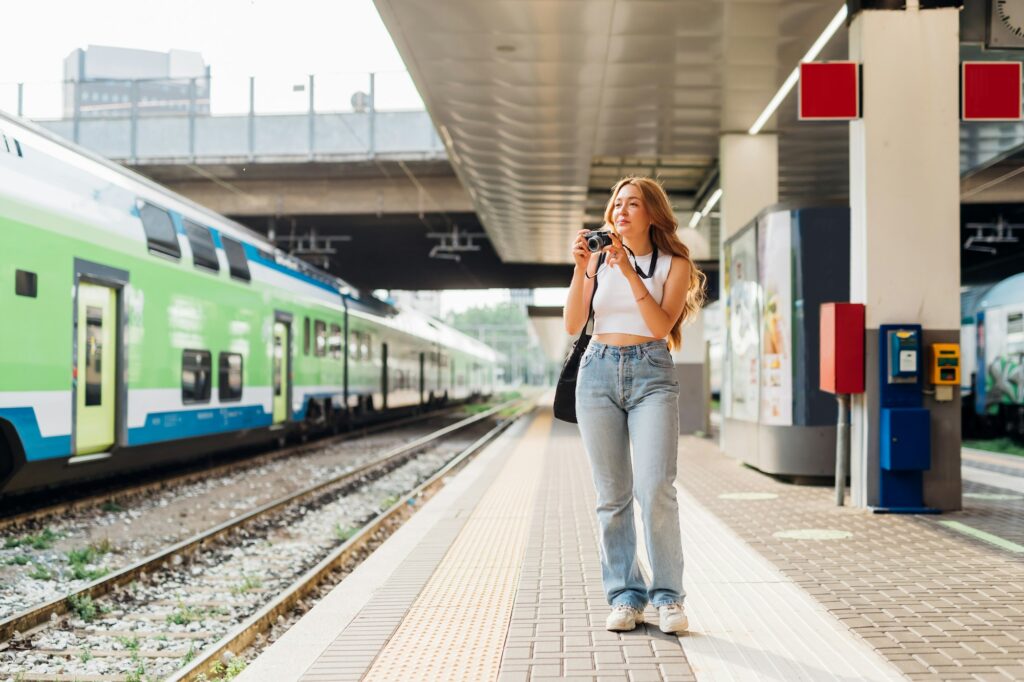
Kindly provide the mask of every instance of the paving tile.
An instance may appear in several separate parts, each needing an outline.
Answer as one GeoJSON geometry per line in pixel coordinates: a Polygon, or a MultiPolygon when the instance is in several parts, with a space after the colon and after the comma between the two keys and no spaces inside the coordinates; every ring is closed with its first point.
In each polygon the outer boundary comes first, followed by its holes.
{"type": "MultiPolygon", "coordinates": [[[[680,441],[679,484],[787,577],[801,585],[807,593],[913,680],[944,679],[967,674],[963,679],[1024,679],[1024,666],[1011,654],[1024,638],[1024,563],[1015,555],[954,533],[937,524],[941,520],[956,520],[1024,545],[1024,501],[994,502],[965,498],[965,510],[934,517],[875,515],[850,507],[836,508],[832,488],[790,485],[741,466],[722,454],[712,441],[684,436],[680,441]],[[850,540],[831,542],[781,540],[772,536],[776,530],[792,528],[840,528],[854,533],[850,540]],[[737,491],[768,492],[778,495],[776,499],[753,502],[720,499],[718,494],[737,491]]],[[[1000,492],[965,479],[964,492],[1000,492]]]]}
{"type": "Polygon", "coordinates": [[[671,646],[643,627],[623,635],[606,631],[603,625],[609,609],[602,590],[594,491],[588,466],[576,428],[556,423],[552,432],[535,513],[527,542],[521,581],[511,619],[509,646],[515,648],[515,657],[504,656],[501,670],[526,662],[530,664],[531,679],[548,679],[561,676],[567,679],[609,680],[628,682],[631,670],[645,679],[669,679],[657,664],[672,662],[671,679],[694,680],[681,648],[675,643],[676,657],[656,658],[654,654],[671,646]],[[520,658],[525,646],[531,653],[530,658],[520,658]],[[522,586],[527,577],[531,582],[525,590],[522,586]],[[629,660],[631,656],[642,662],[635,665],[629,660]]]}

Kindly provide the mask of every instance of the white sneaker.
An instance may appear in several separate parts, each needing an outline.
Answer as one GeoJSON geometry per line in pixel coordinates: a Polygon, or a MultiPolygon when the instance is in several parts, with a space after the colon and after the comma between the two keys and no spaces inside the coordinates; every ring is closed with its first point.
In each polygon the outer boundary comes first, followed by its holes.
{"type": "Polygon", "coordinates": [[[685,613],[683,605],[679,603],[671,603],[658,607],[659,615],[659,627],[662,632],[676,634],[686,632],[688,628],[688,619],[685,613]]]}
{"type": "Polygon", "coordinates": [[[606,621],[606,629],[610,631],[621,632],[634,630],[636,625],[644,622],[643,612],[624,604],[614,606],[606,621]]]}

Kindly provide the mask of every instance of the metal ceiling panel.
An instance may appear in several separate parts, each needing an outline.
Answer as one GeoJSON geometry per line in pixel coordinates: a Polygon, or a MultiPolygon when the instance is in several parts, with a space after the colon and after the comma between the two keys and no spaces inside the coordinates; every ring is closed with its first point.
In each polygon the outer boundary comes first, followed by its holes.
{"type": "MultiPolygon", "coordinates": [[[[577,228],[600,220],[608,188],[624,174],[656,175],[664,183],[679,217],[686,223],[697,192],[717,163],[719,134],[747,128],[841,4],[841,0],[490,0],[375,0],[378,9],[408,67],[497,253],[505,262],[568,263],[570,242],[577,228]]],[[[822,188],[846,178],[845,135],[820,127],[807,135],[808,142],[780,155],[780,165],[795,164],[792,170],[780,168],[780,183],[822,188]],[[822,162],[841,165],[834,169],[815,167],[822,162]]],[[[782,137],[803,139],[806,132],[782,128],[782,137]]]]}

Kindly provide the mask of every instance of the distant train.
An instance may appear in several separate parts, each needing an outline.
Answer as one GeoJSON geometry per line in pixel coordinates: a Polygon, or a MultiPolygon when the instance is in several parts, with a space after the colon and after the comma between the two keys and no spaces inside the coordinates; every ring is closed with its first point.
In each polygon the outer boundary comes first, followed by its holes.
{"type": "Polygon", "coordinates": [[[981,438],[999,436],[1009,436],[1024,441],[1024,273],[1011,277],[996,284],[969,288],[961,293],[961,334],[963,417],[964,438],[981,438]]]}
{"type": "Polygon", "coordinates": [[[282,439],[292,433],[337,429],[388,414],[492,392],[497,356],[490,348],[434,320],[360,295],[344,282],[278,250],[263,237],[140,176],[20,120],[0,113],[0,395],[0,494],[55,486],[199,457],[224,449],[282,439]]]}

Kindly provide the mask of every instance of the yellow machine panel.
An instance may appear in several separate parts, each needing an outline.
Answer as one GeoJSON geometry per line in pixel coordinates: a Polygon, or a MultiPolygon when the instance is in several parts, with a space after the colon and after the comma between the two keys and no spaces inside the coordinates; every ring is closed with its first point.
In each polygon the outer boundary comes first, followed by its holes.
{"type": "Polygon", "coordinates": [[[960,357],[960,348],[958,343],[936,343],[931,345],[931,358],[929,375],[930,381],[934,386],[951,385],[960,385],[961,376],[960,357]]]}

